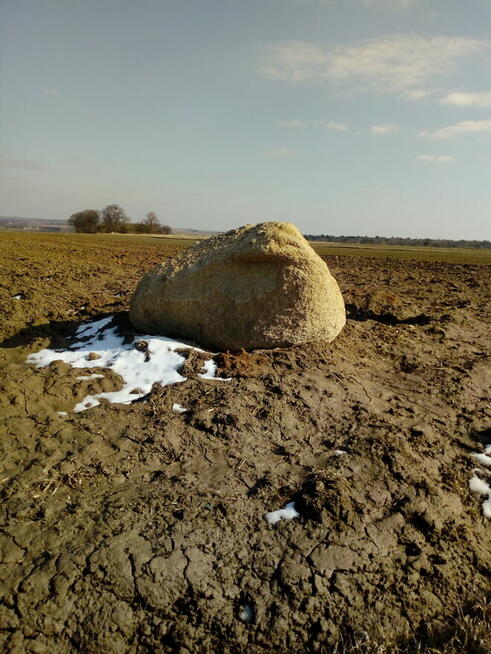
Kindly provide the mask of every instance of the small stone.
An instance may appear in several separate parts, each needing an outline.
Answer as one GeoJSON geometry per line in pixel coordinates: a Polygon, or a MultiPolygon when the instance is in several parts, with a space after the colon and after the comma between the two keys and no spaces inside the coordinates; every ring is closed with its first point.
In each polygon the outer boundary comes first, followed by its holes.
{"type": "Polygon", "coordinates": [[[101,355],[95,352],[91,352],[87,355],[86,359],[89,361],[97,360],[101,358],[101,355]]]}

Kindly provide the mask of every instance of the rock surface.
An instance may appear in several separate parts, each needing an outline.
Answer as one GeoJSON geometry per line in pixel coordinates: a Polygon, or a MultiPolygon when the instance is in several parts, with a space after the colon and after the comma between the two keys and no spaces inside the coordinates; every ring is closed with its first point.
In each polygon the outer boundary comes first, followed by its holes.
{"type": "Polygon", "coordinates": [[[333,341],[345,324],[345,307],[339,287],[325,263],[313,250],[294,225],[284,222],[268,222],[243,227],[209,238],[145,275],[137,287],[130,304],[130,320],[135,327],[144,332],[188,339],[209,348],[229,350],[280,347],[319,341],[333,341]]]}

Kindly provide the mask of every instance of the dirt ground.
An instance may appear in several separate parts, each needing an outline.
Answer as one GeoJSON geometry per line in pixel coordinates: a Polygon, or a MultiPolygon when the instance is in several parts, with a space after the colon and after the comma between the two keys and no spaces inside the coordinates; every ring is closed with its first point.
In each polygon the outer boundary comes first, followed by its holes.
{"type": "Polygon", "coordinates": [[[164,388],[157,385],[146,399],[129,405],[105,404],[78,414],[70,411],[86,394],[117,389],[116,376],[76,383],[77,371],[58,361],[41,370],[26,364],[26,356],[44,347],[61,347],[82,321],[111,312],[123,331],[131,333],[126,314],[129,296],[143,272],[180,249],[165,239],[137,243],[74,236],[0,233],[0,494],[0,650],[7,653],[64,654],[74,652],[93,654],[323,652],[455,651],[483,653],[491,651],[490,580],[490,524],[482,515],[480,497],[468,489],[476,461],[469,455],[491,441],[489,391],[490,385],[489,266],[347,257],[325,258],[343,293],[349,314],[346,328],[332,344],[221,355],[216,359],[227,381],[198,379],[199,363],[191,354],[185,365],[186,382],[164,388]],[[476,636],[460,649],[451,644],[453,624],[477,620],[476,636]],[[263,515],[294,500],[301,517],[269,526],[263,515]],[[172,411],[173,402],[190,409],[186,414],[172,411]]]}

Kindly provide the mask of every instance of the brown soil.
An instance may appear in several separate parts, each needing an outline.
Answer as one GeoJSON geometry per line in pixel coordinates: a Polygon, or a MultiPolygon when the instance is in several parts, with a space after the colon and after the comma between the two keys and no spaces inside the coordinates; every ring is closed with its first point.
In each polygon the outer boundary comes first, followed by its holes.
{"type": "MultiPolygon", "coordinates": [[[[395,643],[408,652],[435,619],[447,624],[465,602],[484,600],[490,582],[490,527],[481,514],[480,498],[467,487],[475,463],[469,454],[491,440],[489,428],[489,267],[329,256],[327,261],[342,290],[349,316],[346,328],[332,344],[221,355],[216,359],[230,382],[197,379],[198,356],[186,360],[187,381],[171,387],[155,387],[148,398],[129,405],[105,404],[82,413],[60,416],[88,393],[117,389],[117,376],[77,383],[74,378],[83,372],[57,362],[40,371],[25,363],[27,354],[46,346],[60,347],[84,318],[116,312],[122,329],[132,334],[126,314],[128,296],[143,272],[178,249],[165,239],[138,243],[54,235],[0,234],[0,328],[3,342],[0,351],[0,491],[2,495],[0,541],[0,651],[36,653],[298,652],[363,651],[340,643],[384,644],[395,643]],[[263,515],[294,500],[302,517],[269,527],[263,515]],[[250,624],[239,618],[245,604],[253,609],[250,624]],[[174,401],[190,409],[181,415],[171,410],[174,401]]],[[[491,650],[491,629],[488,622],[470,650],[482,654],[491,650]]]]}

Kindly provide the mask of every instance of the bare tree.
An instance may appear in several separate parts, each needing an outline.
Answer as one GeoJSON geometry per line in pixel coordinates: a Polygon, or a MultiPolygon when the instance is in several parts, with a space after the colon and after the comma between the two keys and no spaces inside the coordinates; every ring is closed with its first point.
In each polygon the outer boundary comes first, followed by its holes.
{"type": "Polygon", "coordinates": [[[159,233],[160,229],[160,225],[159,221],[155,212],[148,212],[143,223],[146,227],[145,232],[148,233],[159,233]]]}
{"type": "Polygon", "coordinates": [[[86,210],[75,213],[70,216],[68,223],[73,226],[76,232],[95,233],[98,227],[100,219],[99,211],[91,209],[86,209],[86,210]]]}
{"type": "Polygon", "coordinates": [[[101,212],[102,222],[102,229],[106,232],[126,232],[126,226],[129,220],[124,211],[118,204],[113,204],[105,207],[101,212]]]}

